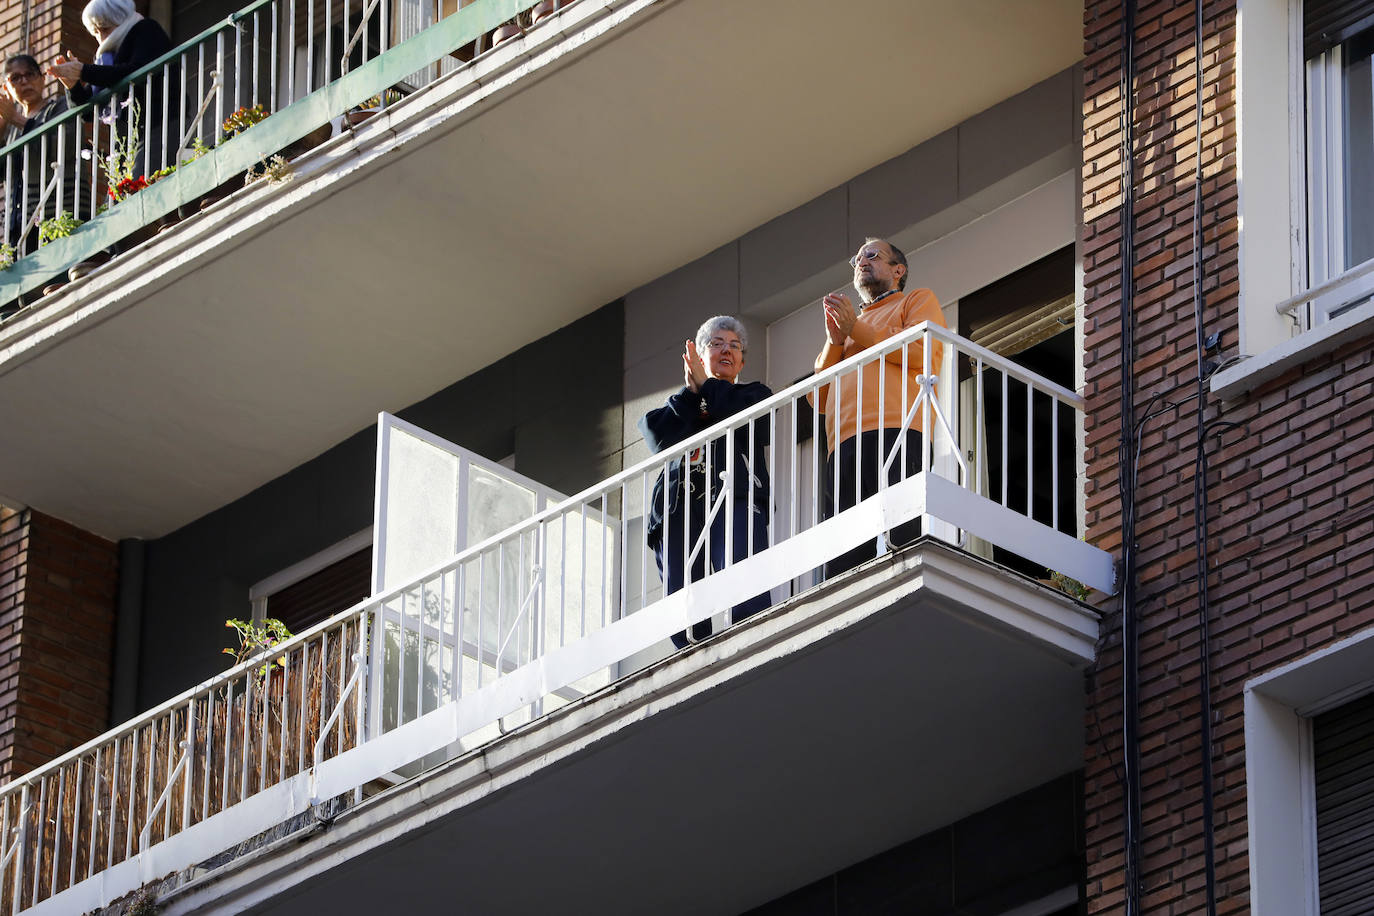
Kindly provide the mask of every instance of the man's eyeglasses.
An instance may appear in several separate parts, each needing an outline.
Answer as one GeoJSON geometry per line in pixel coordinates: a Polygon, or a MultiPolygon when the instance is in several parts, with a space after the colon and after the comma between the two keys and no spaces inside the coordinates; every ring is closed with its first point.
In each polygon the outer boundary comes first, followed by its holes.
{"type": "Polygon", "coordinates": [[[727,350],[738,353],[742,351],[742,344],[737,340],[727,340],[719,338],[711,338],[707,344],[707,349],[714,351],[727,350]]]}
{"type": "Polygon", "coordinates": [[[874,249],[865,249],[849,259],[850,266],[857,267],[861,261],[887,260],[884,256],[882,251],[874,249]]]}
{"type": "Polygon", "coordinates": [[[6,75],[6,80],[12,84],[16,84],[27,81],[39,79],[41,75],[36,71],[25,71],[21,72],[11,72],[6,75]]]}

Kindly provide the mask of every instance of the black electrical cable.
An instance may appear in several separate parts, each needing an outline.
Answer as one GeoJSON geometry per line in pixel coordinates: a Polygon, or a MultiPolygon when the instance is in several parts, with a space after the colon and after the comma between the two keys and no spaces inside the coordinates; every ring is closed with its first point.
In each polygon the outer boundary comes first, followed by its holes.
{"type": "Polygon", "coordinates": [[[1120,92],[1121,116],[1122,202],[1120,212],[1121,285],[1120,290],[1121,352],[1121,451],[1118,476],[1122,526],[1122,560],[1120,598],[1122,640],[1123,700],[1123,758],[1125,809],[1125,916],[1141,916],[1141,827],[1139,709],[1139,651],[1136,613],[1135,530],[1135,475],[1133,458],[1137,433],[1134,406],[1134,327],[1133,304],[1134,280],[1134,172],[1133,139],[1135,62],[1134,58],[1135,0],[1123,0],[1121,41],[1122,49],[1120,92]]]}
{"type": "Polygon", "coordinates": [[[1202,808],[1206,903],[1207,916],[1216,916],[1216,898],[1213,753],[1208,575],[1208,497],[1206,445],[1207,425],[1206,419],[1207,347],[1204,323],[1204,299],[1205,261],[1203,247],[1203,156],[1204,14],[1203,0],[1195,0],[1195,164],[1192,237],[1193,259],[1193,302],[1196,338],[1197,393],[1196,418],[1196,448],[1194,474],[1194,529],[1197,588],[1200,672],[1199,677],[1202,808]]]}

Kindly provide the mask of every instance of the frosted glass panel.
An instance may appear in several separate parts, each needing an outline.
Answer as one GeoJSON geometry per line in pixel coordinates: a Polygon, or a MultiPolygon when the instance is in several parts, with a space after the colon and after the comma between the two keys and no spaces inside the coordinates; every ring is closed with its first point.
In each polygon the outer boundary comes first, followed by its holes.
{"type": "Polygon", "coordinates": [[[386,497],[382,520],[385,536],[381,539],[382,575],[376,586],[381,591],[412,579],[424,570],[452,557],[460,548],[458,533],[460,456],[452,453],[399,428],[390,429],[384,485],[386,497]]]}

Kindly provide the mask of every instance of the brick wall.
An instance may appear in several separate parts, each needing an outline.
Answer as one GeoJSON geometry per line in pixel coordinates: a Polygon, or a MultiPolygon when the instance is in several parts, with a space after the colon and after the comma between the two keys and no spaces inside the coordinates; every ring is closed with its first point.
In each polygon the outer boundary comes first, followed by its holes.
{"type": "MultiPolygon", "coordinates": [[[[1219,912],[1247,912],[1249,901],[1242,689],[1246,680],[1374,623],[1374,483],[1369,456],[1374,449],[1374,359],[1368,339],[1301,368],[1230,405],[1206,398],[1205,417],[1242,425],[1209,441],[1208,502],[1216,869],[1219,912]]],[[[1179,405],[1147,422],[1142,439],[1136,502],[1143,830],[1142,903],[1146,913],[1197,913],[1204,908],[1198,599],[1194,547],[1194,479],[1196,388],[1192,232],[1195,109],[1193,5],[1170,1],[1139,4],[1136,35],[1135,140],[1135,406],[1140,420],[1155,395],[1179,405]]],[[[1121,413],[1120,244],[1121,2],[1086,2],[1083,177],[1089,538],[1119,554],[1122,519],[1117,487],[1121,413]]],[[[1204,5],[1203,169],[1206,333],[1222,332],[1222,357],[1237,353],[1239,233],[1236,216],[1235,8],[1232,1],[1204,5]]],[[[1088,680],[1085,801],[1089,913],[1121,912],[1124,904],[1124,795],[1122,785],[1122,658],[1118,607],[1107,603],[1098,662],[1088,680]]]]}
{"type": "Polygon", "coordinates": [[[106,730],[108,723],[118,562],[117,545],[38,512],[0,510],[0,780],[21,775],[106,730]]]}
{"type": "MultiPolygon", "coordinates": [[[[19,53],[31,53],[46,67],[61,49],[70,50],[83,60],[90,60],[96,45],[81,23],[80,14],[85,4],[82,0],[30,0],[27,5],[29,37],[26,45],[23,32],[26,4],[21,0],[6,4],[0,12],[0,46],[5,57],[19,53]]],[[[48,87],[50,93],[59,92],[60,84],[50,79],[48,87]]]]}

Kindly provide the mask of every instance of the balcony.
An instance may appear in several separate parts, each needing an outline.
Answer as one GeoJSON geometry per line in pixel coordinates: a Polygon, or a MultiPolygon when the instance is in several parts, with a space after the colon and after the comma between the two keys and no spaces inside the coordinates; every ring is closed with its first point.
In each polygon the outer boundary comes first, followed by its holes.
{"type": "MultiPolygon", "coordinates": [[[[1108,593],[1115,587],[1111,557],[1073,537],[1074,520],[1059,513],[1062,480],[1075,481],[1080,398],[941,328],[922,325],[806,380],[583,492],[540,510],[532,493],[525,520],[433,563],[408,525],[433,530],[464,500],[408,499],[395,485],[428,467],[443,482],[461,459],[422,432],[384,421],[378,460],[380,589],[375,596],[8,786],[0,796],[4,835],[0,898],[9,912],[88,910],[174,872],[181,878],[162,892],[171,912],[274,911],[275,905],[384,905],[401,886],[416,907],[460,897],[483,912],[582,911],[614,898],[628,911],[735,912],[1077,768],[1082,758],[1082,669],[1094,659],[1096,613],[1058,591],[979,556],[1002,550],[1108,593]],[[766,544],[664,597],[644,544],[643,521],[655,480],[672,459],[744,448],[751,468],[766,467],[778,493],[766,544]],[[823,518],[823,463],[792,435],[824,386],[858,386],[878,364],[898,366],[911,385],[879,387],[878,412],[891,404],[927,431],[919,456],[888,455],[898,477],[858,505],[823,518]],[[815,570],[835,554],[920,518],[925,536],[850,572],[816,584],[815,570]],[[666,638],[768,589],[773,609],[665,659],[666,638]],[[264,837],[291,834],[290,854],[264,837]],[[688,880],[699,865],[716,879],[688,880]]],[[[705,506],[712,513],[758,480],[735,479],[732,460],[705,506]]],[[[692,552],[742,537],[726,512],[723,532],[706,525],[692,552]]]]}
{"type": "MultiPolygon", "coordinates": [[[[201,194],[355,104],[431,66],[435,78],[367,122],[296,158],[292,180],[245,188],[45,298],[0,326],[0,425],[10,433],[0,464],[0,494],[113,538],[160,536],[258,487],[366,426],[377,414],[415,401],[1075,63],[1081,52],[1081,2],[920,4],[875,0],[859,9],[818,0],[734,4],[718,0],[579,0],[465,64],[451,56],[527,4],[480,0],[288,106],[176,175],[111,210],[171,208],[178,181],[186,195],[201,194]],[[863,67],[818,68],[857,19],[906,37],[902,54],[878,55],[863,67]],[[874,125],[856,103],[875,85],[890,86],[891,116],[874,125]],[[997,66],[968,67],[970,46],[997,66]]],[[[108,245],[122,230],[98,230],[95,221],[86,246],[108,245]]]]}

